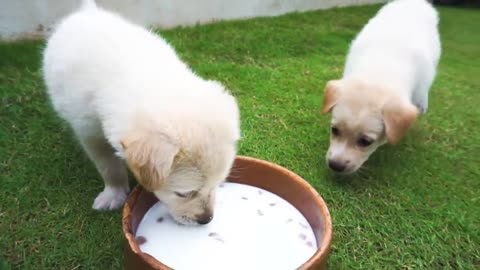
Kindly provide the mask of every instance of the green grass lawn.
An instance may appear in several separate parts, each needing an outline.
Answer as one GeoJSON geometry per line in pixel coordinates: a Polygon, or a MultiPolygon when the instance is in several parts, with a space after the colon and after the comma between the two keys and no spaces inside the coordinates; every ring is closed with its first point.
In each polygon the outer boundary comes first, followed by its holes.
{"type": "MultiPolygon", "coordinates": [[[[320,117],[319,112],[326,80],[340,77],[349,42],[380,6],[364,6],[215,24],[162,32],[194,70],[205,77],[217,79],[226,84],[238,99],[241,108],[243,137],[238,153],[275,162],[300,174],[316,188],[327,202],[333,218],[334,240],[329,265],[331,269],[480,269],[480,14],[479,10],[440,9],[443,53],[437,78],[432,90],[429,113],[420,119],[406,138],[396,147],[387,146],[376,152],[360,172],[350,177],[336,178],[325,166],[324,157],[329,137],[329,117],[320,117]]],[[[39,69],[43,42],[39,41],[0,43],[0,269],[122,269],[123,249],[121,226],[121,211],[99,213],[90,209],[94,199],[103,188],[102,180],[73,137],[67,125],[58,119],[49,105],[39,69]]]]}

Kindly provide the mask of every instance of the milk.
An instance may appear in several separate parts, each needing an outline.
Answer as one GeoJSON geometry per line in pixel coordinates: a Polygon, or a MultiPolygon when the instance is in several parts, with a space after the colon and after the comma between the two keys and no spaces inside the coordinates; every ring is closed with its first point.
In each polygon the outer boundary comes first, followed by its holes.
{"type": "Polygon", "coordinates": [[[186,226],[175,223],[168,214],[166,208],[159,202],[152,206],[143,218],[136,232],[137,241],[142,252],[150,254],[164,264],[176,270],[256,270],[292,270],[297,268],[309,259],[317,250],[316,240],[311,227],[302,214],[287,201],[272,193],[252,186],[234,183],[226,183],[217,189],[215,210],[213,219],[208,225],[192,226],[186,226]]]}

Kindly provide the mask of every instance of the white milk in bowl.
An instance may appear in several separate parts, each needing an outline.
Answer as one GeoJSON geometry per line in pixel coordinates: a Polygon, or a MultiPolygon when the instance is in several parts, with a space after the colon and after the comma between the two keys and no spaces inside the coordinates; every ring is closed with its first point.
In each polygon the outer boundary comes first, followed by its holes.
{"type": "Polygon", "coordinates": [[[310,258],[317,250],[316,240],[311,227],[303,215],[287,201],[272,193],[252,186],[228,182],[221,185],[217,190],[213,221],[206,225],[190,226],[179,225],[168,215],[165,207],[159,202],[153,205],[144,216],[136,231],[136,239],[142,252],[149,254],[164,264],[176,270],[241,270],[271,270],[292,270],[298,268],[310,258]]]}

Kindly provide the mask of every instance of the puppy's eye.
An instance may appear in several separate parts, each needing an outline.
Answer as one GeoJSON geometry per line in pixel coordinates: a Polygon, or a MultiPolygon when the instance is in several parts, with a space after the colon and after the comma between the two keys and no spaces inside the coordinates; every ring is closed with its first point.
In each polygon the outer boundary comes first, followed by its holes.
{"type": "Polygon", "coordinates": [[[336,127],[332,127],[331,130],[331,134],[334,136],[338,136],[340,133],[338,128],[336,127]]]}
{"type": "Polygon", "coordinates": [[[369,138],[363,137],[362,137],[358,139],[357,144],[358,146],[362,147],[366,147],[370,146],[373,142],[373,140],[369,138]]]}
{"type": "Polygon", "coordinates": [[[191,198],[196,196],[198,192],[196,191],[191,191],[189,192],[174,192],[175,194],[176,195],[181,198],[191,198]]]}
{"type": "Polygon", "coordinates": [[[188,193],[185,193],[175,192],[175,195],[179,196],[177,197],[186,198],[188,195],[188,193]]]}

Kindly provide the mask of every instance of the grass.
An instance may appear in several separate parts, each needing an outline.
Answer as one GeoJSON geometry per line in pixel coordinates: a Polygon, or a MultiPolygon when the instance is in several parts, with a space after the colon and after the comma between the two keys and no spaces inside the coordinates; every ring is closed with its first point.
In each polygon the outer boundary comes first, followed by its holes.
{"type": "MultiPolygon", "coordinates": [[[[266,18],[229,22],[162,32],[194,70],[205,77],[220,80],[228,86],[238,99],[241,109],[243,138],[239,153],[273,161],[300,174],[319,190],[329,206],[334,222],[334,242],[329,263],[330,269],[480,269],[480,121],[480,34],[480,12],[472,10],[440,8],[443,53],[436,81],[433,86],[429,113],[418,121],[412,131],[397,147],[384,147],[373,156],[362,171],[353,176],[339,178],[332,175],[324,165],[324,154],[328,145],[329,117],[319,117],[319,110],[326,81],[340,76],[349,43],[356,33],[380,7],[375,5],[287,15],[275,18],[266,18]]],[[[101,213],[91,210],[93,200],[103,187],[99,176],[78,145],[66,124],[58,119],[48,104],[39,68],[43,43],[37,40],[12,43],[0,43],[0,230],[0,269],[121,269],[122,261],[121,211],[101,213]]]]}

